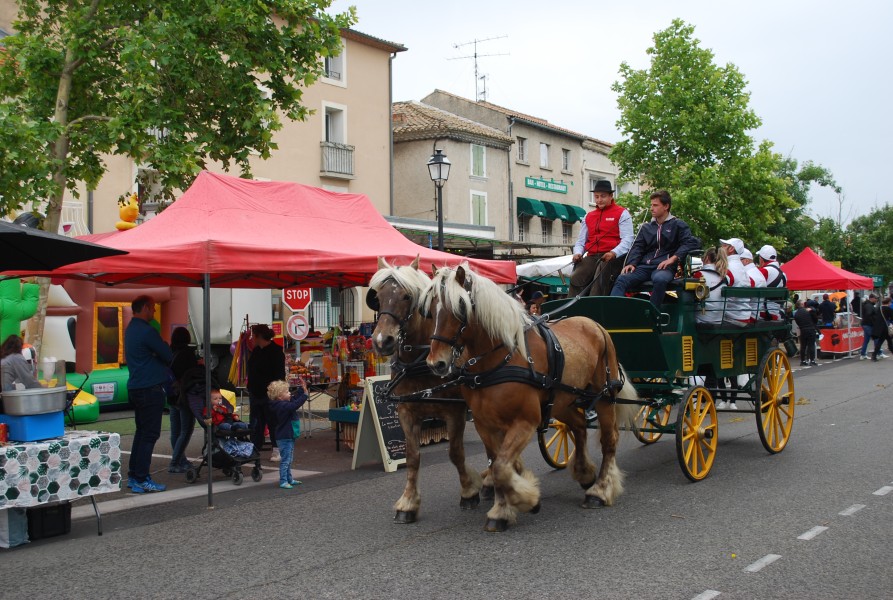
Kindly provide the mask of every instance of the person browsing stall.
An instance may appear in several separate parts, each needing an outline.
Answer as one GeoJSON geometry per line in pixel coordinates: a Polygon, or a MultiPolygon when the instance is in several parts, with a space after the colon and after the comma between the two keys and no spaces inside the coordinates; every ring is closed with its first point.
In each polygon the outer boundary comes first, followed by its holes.
{"type": "Polygon", "coordinates": [[[622,270],[611,291],[611,296],[624,296],[627,290],[650,280],[653,284],[651,303],[657,306],[662,304],[668,283],[674,278],[677,268],[685,259],[688,254],[700,247],[700,241],[692,235],[690,228],[685,222],[670,213],[672,200],[669,191],[659,190],[650,195],[652,220],[642,226],[627,256],[626,263],[622,270]]]}
{"type": "Polygon", "coordinates": [[[169,369],[173,356],[170,348],[150,322],[154,318],[155,302],[150,296],[142,295],[134,299],[131,306],[133,316],[125,331],[124,340],[124,353],[129,372],[127,387],[129,401],[133,407],[136,429],[134,434],[128,470],[129,486],[134,493],[161,492],[166,490],[166,486],[152,480],[150,470],[155,444],[160,436],[166,394],[164,386],[168,379],[169,369]]]}
{"type": "Polygon", "coordinates": [[[273,449],[270,460],[277,463],[280,459],[280,451],[276,444],[274,428],[270,424],[272,420],[267,392],[267,388],[272,381],[285,379],[285,357],[282,348],[272,340],[276,333],[266,324],[256,324],[251,327],[252,334],[255,346],[248,358],[247,369],[247,388],[249,392],[251,440],[259,452],[262,449],[265,437],[265,429],[269,427],[270,438],[273,449]]]}
{"type": "Polygon", "coordinates": [[[829,294],[825,293],[823,296],[823,301],[819,304],[820,322],[821,325],[827,327],[832,327],[836,315],[837,305],[830,300],[829,294]]]}
{"type": "Polygon", "coordinates": [[[596,208],[588,213],[581,224],[581,229],[573,251],[574,270],[570,281],[569,296],[573,297],[578,295],[592,282],[588,295],[595,296],[607,295],[610,291],[612,283],[619,273],[623,265],[623,259],[630,249],[634,240],[632,219],[627,209],[615,202],[614,193],[611,182],[607,180],[597,180],[593,191],[596,208]]]}

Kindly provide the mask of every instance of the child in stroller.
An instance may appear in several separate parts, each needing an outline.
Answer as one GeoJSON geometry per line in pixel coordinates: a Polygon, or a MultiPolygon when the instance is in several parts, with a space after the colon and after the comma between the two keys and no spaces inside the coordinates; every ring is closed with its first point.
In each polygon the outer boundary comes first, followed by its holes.
{"type": "Polygon", "coordinates": [[[189,469],[186,473],[186,481],[192,483],[197,480],[204,466],[220,468],[225,476],[230,477],[235,485],[240,485],[243,480],[242,466],[248,463],[254,463],[251,473],[252,480],[256,482],[262,481],[263,474],[261,469],[260,454],[250,441],[250,431],[247,425],[234,414],[232,406],[223,395],[213,379],[211,392],[212,410],[209,418],[205,401],[204,366],[189,371],[183,376],[181,386],[185,394],[191,411],[204,430],[211,429],[211,447],[209,451],[207,439],[202,451],[202,461],[197,467],[189,469]]]}

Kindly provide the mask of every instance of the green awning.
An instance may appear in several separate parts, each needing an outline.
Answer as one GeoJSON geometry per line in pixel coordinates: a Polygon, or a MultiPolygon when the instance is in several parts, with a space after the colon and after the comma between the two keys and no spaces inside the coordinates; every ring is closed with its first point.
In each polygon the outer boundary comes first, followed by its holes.
{"type": "Polygon", "coordinates": [[[517,213],[519,216],[523,215],[534,216],[544,218],[548,218],[546,209],[543,203],[539,200],[521,197],[517,197],[517,213]]]}
{"type": "Polygon", "coordinates": [[[520,277],[521,280],[529,281],[544,286],[549,286],[549,295],[560,294],[564,295],[568,293],[569,283],[569,278],[565,278],[564,283],[560,277],[532,277],[534,278],[520,277]]]}
{"type": "Polygon", "coordinates": [[[576,222],[576,216],[571,214],[570,210],[571,206],[560,203],[545,201],[542,202],[547,212],[547,219],[558,219],[562,221],[571,223],[576,222]]]}
{"type": "Polygon", "coordinates": [[[568,208],[573,220],[572,222],[583,221],[587,213],[585,209],[579,206],[573,205],[564,205],[568,208]]]}

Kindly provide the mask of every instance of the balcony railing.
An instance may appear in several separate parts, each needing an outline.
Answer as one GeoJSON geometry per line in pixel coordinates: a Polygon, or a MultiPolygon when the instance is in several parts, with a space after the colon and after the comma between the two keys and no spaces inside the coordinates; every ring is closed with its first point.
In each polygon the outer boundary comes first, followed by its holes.
{"type": "Polygon", "coordinates": [[[354,147],[350,145],[332,142],[323,141],[321,144],[321,174],[329,176],[345,178],[354,176],[354,147]]]}

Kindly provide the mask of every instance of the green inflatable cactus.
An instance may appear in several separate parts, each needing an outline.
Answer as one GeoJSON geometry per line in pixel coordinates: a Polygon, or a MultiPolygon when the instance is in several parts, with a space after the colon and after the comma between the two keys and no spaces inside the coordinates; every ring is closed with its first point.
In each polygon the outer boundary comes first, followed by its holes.
{"type": "Polygon", "coordinates": [[[22,284],[20,279],[7,279],[0,282],[0,343],[5,340],[9,335],[21,335],[21,321],[31,318],[37,312],[40,285],[28,283],[22,284]]]}

